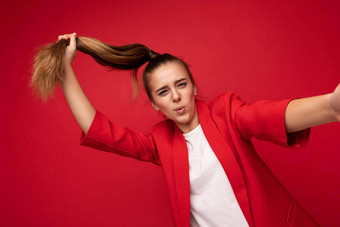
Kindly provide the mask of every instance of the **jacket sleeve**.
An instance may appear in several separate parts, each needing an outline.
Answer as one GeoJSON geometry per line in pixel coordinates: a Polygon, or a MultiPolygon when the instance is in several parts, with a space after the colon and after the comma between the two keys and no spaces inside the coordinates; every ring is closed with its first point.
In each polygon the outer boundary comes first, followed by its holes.
{"type": "Polygon", "coordinates": [[[235,93],[232,98],[231,106],[234,120],[236,127],[245,140],[248,140],[252,137],[262,140],[270,141],[281,146],[292,148],[297,148],[302,146],[308,141],[310,133],[310,129],[306,129],[298,132],[291,133],[287,133],[285,127],[285,114],[288,103],[293,99],[287,99],[276,101],[261,100],[249,105],[244,103],[235,93]]]}
{"type": "Polygon", "coordinates": [[[120,155],[134,158],[138,160],[152,162],[158,165],[160,165],[159,159],[154,142],[153,138],[151,134],[145,134],[135,131],[131,129],[119,126],[113,123],[105,116],[100,112],[96,110],[96,113],[92,123],[86,135],[85,136],[84,132],[81,133],[80,144],[96,149],[115,153],[120,155]]]}

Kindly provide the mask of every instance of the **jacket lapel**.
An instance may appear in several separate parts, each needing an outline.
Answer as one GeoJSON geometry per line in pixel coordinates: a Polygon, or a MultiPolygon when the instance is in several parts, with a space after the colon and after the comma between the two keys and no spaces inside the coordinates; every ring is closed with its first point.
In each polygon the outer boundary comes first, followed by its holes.
{"type": "Polygon", "coordinates": [[[177,190],[178,202],[180,210],[180,214],[182,223],[182,226],[190,226],[190,188],[189,171],[189,167],[188,152],[185,140],[179,128],[175,125],[174,129],[173,146],[173,160],[175,180],[177,190]]]}
{"type": "Polygon", "coordinates": [[[230,147],[224,139],[222,135],[219,131],[211,117],[210,111],[206,103],[201,101],[197,101],[197,109],[200,123],[204,133],[211,147],[221,164],[230,182],[233,189],[235,195],[244,215],[248,222],[249,226],[253,226],[249,203],[247,191],[246,186],[242,172],[240,167],[230,147]]]}

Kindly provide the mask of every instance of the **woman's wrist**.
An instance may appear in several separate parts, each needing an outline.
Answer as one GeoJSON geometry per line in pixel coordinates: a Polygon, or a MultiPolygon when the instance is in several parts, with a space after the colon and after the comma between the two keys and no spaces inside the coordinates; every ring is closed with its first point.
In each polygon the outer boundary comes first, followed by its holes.
{"type": "Polygon", "coordinates": [[[64,63],[64,75],[61,81],[60,82],[61,85],[63,86],[64,83],[68,83],[66,82],[69,81],[72,76],[74,76],[74,72],[72,66],[72,64],[70,63],[64,63]]]}
{"type": "Polygon", "coordinates": [[[64,69],[68,69],[72,68],[72,62],[68,62],[64,61],[63,63],[64,69]]]}

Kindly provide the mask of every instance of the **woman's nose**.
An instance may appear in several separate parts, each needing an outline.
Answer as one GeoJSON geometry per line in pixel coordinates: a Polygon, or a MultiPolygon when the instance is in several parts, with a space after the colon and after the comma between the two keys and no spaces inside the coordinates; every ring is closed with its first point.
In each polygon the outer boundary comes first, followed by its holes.
{"type": "Polygon", "coordinates": [[[172,98],[174,102],[179,102],[181,98],[180,99],[180,94],[175,88],[174,91],[172,93],[172,98]]]}

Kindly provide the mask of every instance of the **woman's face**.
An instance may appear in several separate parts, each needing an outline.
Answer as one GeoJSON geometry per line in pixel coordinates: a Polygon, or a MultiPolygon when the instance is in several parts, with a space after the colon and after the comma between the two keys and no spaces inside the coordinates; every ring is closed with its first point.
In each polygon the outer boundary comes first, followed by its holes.
{"type": "Polygon", "coordinates": [[[175,123],[183,133],[191,132],[199,123],[195,100],[195,96],[197,92],[196,87],[192,83],[183,65],[179,62],[173,61],[175,62],[169,62],[159,66],[150,74],[149,85],[151,91],[153,107],[157,110],[161,110],[167,117],[175,122],[175,123]]]}

